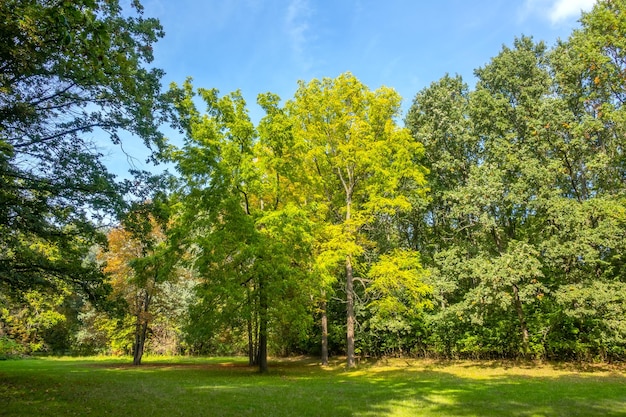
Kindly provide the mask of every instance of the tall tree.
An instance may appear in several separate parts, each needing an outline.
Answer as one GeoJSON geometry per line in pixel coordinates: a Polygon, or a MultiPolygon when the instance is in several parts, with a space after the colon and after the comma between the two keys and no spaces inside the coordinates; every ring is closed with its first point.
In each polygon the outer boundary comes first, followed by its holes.
{"type": "Polygon", "coordinates": [[[394,123],[399,111],[400,97],[394,90],[384,87],[372,92],[349,72],[334,79],[314,80],[308,83],[301,82],[293,100],[287,106],[294,120],[294,134],[306,151],[304,165],[312,191],[308,194],[315,198],[324,212],[329,239],[325,246],[335,260],[341,259],[345,271],[347,367],[355,366],[355,269],[359,272],[359,259],[372,244],[365,231],[374,221],[377,216],[394,216],[397,212],[411,209],[409,194],[425,192],[424,170],[415,160],[424,149],[410,137],[408,130],[400,128],[394,123]]]}
{"type": "Polygon", "coordinates": [[[482,145],[479,137],[475,135],[469,112],[470,94],[469,88],[460,76],[446,75],[418,93],[415,97],[405,120],[406,127],[410,130],[413,137],[425,147],[424,156],[421,161],[428,170],[429,199],[423,204],[414,204],[414,211],[403,219],[405,240],[414,248],[420,251],[426,264],[430,270],[429,280],[436,290],[433,296],[441,310],[458,300],[459,295],[467,288],[467,282],[458,281],[459,275],[442,273],[440,269],[441,262],[448,258],[457,259],[453,254],[458,250],[460,242],[465,241],[468,247],[475,247],[468,219],[456,210],[456,203],[455,193],[458,188],[467,185],[471,172],[482,158],[482,145]]]}
{"type": "Polygon", "coordinates": [[[152,44],[164,34],[157,20],[144,18],[139,0],[134,2],[126,15],[118,1],[88,0],[65,2],[11,0],[0,3],[0,192],[0,285],[6,290],[17,293],[36,287],[59,287],[58,280],[65,281],[72,287],[93,296],[101,292],[102,275],[93,264],[83,262],[89,246],[105,241],[93,224],[93,219],[118,213],[123,204],[123,189],[104,166],[98,146],[91,138],[96,135],[108,136],[114,144],[121,145],[123,132],[140,137],[146,145],[158,148],[162,145],[162,137],[157,128],[165,114],[159,90],[162,71],[147,66],[152,60],[152,44]],[[59,256],[49,256],[51,250],[59,256]]]}
{"type": "Polygon", "coordinates": [[[623,237],[623,90],[623,40],[624,2],[600,1],[591,13],[582,16],[582,28],[552,50],[526,36],[515,40],[512,48],[506,47],[484,67],[476,71],[478,81],[475,91],[468,93],[458,81],[447,76],[418,94],[406,120],[414,136],[427,146],[427,165],[433,174],[431,201],[408,221],[407,231],[421,230],[430,236],[429,245],[422,250],[432,273],[430,281],[434,286],[437,311],[431,318],[434,348],[449,354],[562,355],[605,355],[608,346],[612,352],[623,352],[624,328],[614,320],[624,306],[621,280],[623,237]]]}
{"type": "Polygon", "coordinates": [[[185,136],[185,144],[181,149],[173,151],[172,155],[183,178],[181,193],[182,205],[178,224],[185,237],[183,244],[189,248],[202,283],[199,289],[206,315],[230,326],[243,322],[247,327],[250,364],[258,364],[261,373],[267,371],[268,340],[273,329],[288,319],[295,324],[307,315],[306,306],[309,242],[308,219],[297,203],[288,197],[294,193],[290,176],[294,168],[285,163],[290,151],[289,136],[281,136],[279,113],[274,113],[276,96],[262,95],[259,100],[269,113],[261,125],[261,139],[248,116],[245,102],[238,91],[219,98],[217,90],[197,89],[208,108],[206,114],[200,114],[192,100],[196,93],[189,79],[182,88],[173,85],[171,90],[185,136]]]}
{"type": "Polygon", "coordinates": [[[544,143],[532,133],[533,126],[540,122],[541,102],[551,93],[551,82],[547,60],[547,48],[542,42],[536,43],[530,38],[524,37],[515,40],[513,48],[504,47],[498,56],[483,68],[475,71],[479,79],[476,89],[471,98],[471,113],[477,134],[483,139],[484,161],[474,170],[466,188],[461,190],[467,197],[468,204],[459,206],[464,213],[478,218],[476,230],[484,252],[474,259],[486,258],[478,263],[480,269],[475,271],[481,282],[475,290],[482,298],[489,297],[498,303],[502,296],[511,300],[511,306],[517,318],[522,353],[527,354],[529,350],[529,332],[526,303],[539,300],[532,296],[546,291],[537,279],[542,277],[538,252],[533,246],[533,235],[526,235],[534,210],[533,203],[539,196],[544,197],[542,187],[550,187],[550,165],[544,162],[544,143]],[[502,275],[496,271],[508,271],[502,275]]]}
{"type": "Polygon", "coordinates": [[[557,201],[549,208],[552,215],[549,238],[546,243],[550,269],[559,279],[560,286],[555,290],[555,312],[553,329],[548,336],[557,353],[566,349],[577,350],[585,355],[623,355],[626,350],[626,330],[615,317],[625,315],[624,250],[624,193],[625,175],[624,152],[626,125],[626,98],[624,37],[626,33],[626,1],[598,1],[592,11],[582,15],[580,29],[574,31],[568,39],[559,43],[550,56],[559,95],[562,99],[560,117],[540,132],[558,146],[557,150],[562,161],[563,189],[570,205],[557,201]]]}

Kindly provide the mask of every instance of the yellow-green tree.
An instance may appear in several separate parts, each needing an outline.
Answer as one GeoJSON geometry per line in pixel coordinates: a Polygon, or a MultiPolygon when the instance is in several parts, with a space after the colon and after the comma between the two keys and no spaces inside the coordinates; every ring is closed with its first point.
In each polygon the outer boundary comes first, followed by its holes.
{"type": "MultiPolygon", "coordinates": [[[[367,231],[372,226],[411,208],[413,196],[423,196],[426,190],[425,169],[417,162],[423,151],[422,146],[411,137],[409,131],[397,125],[396,119],[399,115],[401,98],[393,89],[384,87],[371,91],[352,74],[346,73],[334,79],[326,78],[305,83],[301,82],[294,98],[286,106],[292,119],[295,140],[301,150],[301,166],[306,175],[306,199],[317,202],[318,216],[323,222],[323,241],[319,243],[318,261],[328,272],[335,265],[342,264],[345,275],[346,311],[347,367],[355,365],[355,326],[354,293],[355,271],[361,275],[361,283],[367,276],[367,261],[360,265],[363,255],[368,251],[377,253],[393,246],[391,242],[375,241],[367,231]]],[[[392,278],[381,268],[369,278],[375,280],[392,278]]],[[[406,274],[404,278],[421,280],[421,274],[406,274]]],[[[393,240],[390,234],[381,240],[393,240]]],[[[406,283],[409,288],[419,285],[406,283]]],[[[402,275],[394,278],[402,281],[402,275]]]]}

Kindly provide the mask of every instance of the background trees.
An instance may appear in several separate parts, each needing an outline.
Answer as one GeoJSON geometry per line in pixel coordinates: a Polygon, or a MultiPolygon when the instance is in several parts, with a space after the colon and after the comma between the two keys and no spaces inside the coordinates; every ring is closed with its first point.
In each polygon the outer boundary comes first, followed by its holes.
{"type": "Polygon", "coordinates": [[[506,47],[484,67],[477,70],[478,83],[475,90],[467,93],[459,78],[445,77],[417,95],[406,121],[414,135],[424,142],[434,175],[431,180],[433,200],[418,216],[417,228],[430,238],[427,262],[431,268],[437,309],[432,316],[434,349],[448,354],[511,355],[606,357],[607,351],[623,353],[623,333],[612,317],[624,304],[621,278],[612,274],[619,269],[623,242],[621,164],[622,121],[620,114],[624,84],[608,75],[623,71],[620,48],[611,39],[625,17],[623,2],[601,2],[582,19],[582,29],[551,50],[527,37],[516,39],[512,48],[506,47]],[[601,314],[603,319],[592,320],[589,314],[601,314]]]}
{"type": "Polygon", "coordinates": [[[125,15],[117,2],[78,2],[8,1],[1,4],[0,96],[0,345],[12,350],[131,349],[138,364],[145,345],[155,352],[172,333],[175,347],[194,353],[247,353],[251,363],[266,371],[268,354],[305,353],[346,354],[351,367],[358,356],[411,354],[482,357],[623,358],[626,353],[625,198],[626,1],[601,1],[581,19],[582,27],[552,48],[523,35],[475,72],[478,83],[471,89],[459,76],[446,75],[416,95],[402,128],[399,124],[400,97],[388,87],[371,90],[351,74],[299,83],[295,96],[284,102],[272,92],[257,97],[266,115],[255,126],[240,91],[222,95],[215,89],[194,89],[190,80],[161,94],[158,70],[148,69],[152,43],[163,34],[157,21],[143,18],[137,1],[125,15]],[[132,207],[124,200],[131,183],[117,183],[103,166],[99,149],[87,135],[106,135],[116,144],[135,135],[155,149],[154,157],[175,164],[179,176],[163,191],[156,181],[138,177],[132,186],[142,188],[141,203],[132,207]],[[184,142],[180,147],[166,146],[157,128],[170,115],[184,142]],[[118,297],[118,317],[93,308],[85,299],[112,301],[118,297]],[[108,228],[108,241],[98,226],[123,212],[127,215],[123,226],[108,228]],[[180,286],[169,278],[183,277],[180,286]]]}
{"type": "Polygon", "coordinates": [[[148,337],[148,331],[161,337],[161,343],[170,346],[170,353],[176,353],[178,341],[175,333],[178,322],[182,321],[175,313],[178,305],[187,306],[189,297],[185,292],[185,283],[180,281],[182,277],[189,279],[180,269],[176,270],[175,265],[177,261],[171,252],[167,238],[167,219],[159,219],[147,209],[148,205],[136,208],[128,215],[125,226],[112,229],[108,234],[108,249],[99,256],[105,264],[104,271],[108,276],[112,288],[111,299],[123,303],[122,323],[128,323],[128,326],[117,326],[117,332],[132,335],[132,343],[133,365],[140,365],[148,337]],[[160,321],[160,332],[155,331],[160,321]]]}
{"type": "Polygon", "coordinates": [[[78,303],[73,294],[93,300],[103,297],[107,291],[102,271],[95,262],[92,246],[105,243],[104,233],[96,227],[99,221],[113,219],[122,212],[127,187],[115,181],[102,162],[102,150],[92,138],[96,136],[110,138],[113,144],[121,146],[123,136],[134,136],[156,150],[163,144],[158,128],[165,114],[165,105],[160,96],[160,70],[148,68],[152,58],[152,44],[164,34],[157,20],[143,18],[141,4],[135,1],[131,9],[123,12],[118,1],[93,1],[56,2],[15,0],[2,2],[0,6],[0,138],[0,290],[3,294],[2,309],[14,312],[16,305],[26,306],[40,294],[45,300],[56,300],[52,309],[65,308],[75,311],[78,303]]]}

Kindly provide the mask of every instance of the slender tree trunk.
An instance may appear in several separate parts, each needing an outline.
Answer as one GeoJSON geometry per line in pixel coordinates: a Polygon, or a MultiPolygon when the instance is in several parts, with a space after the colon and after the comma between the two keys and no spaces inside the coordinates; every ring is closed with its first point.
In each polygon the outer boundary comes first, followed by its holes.
{"type": "Polygon", "coordinates": [[[147,334],[148,322],[148,312],[151,298],[147,291],[144,291],[142,303],[137,315],[137,319],[135,329],[135,341],[133,347],[133,365],[137,366],[141,364],[142,357],[144,352],[145,343],[147,334]]]}
{"type": "Polygon", "coordinates": [[[267,297],[264,286],[264,280],[261,278],[259,286],[259,361],[258,359],[260,373],[264,373],[268,371],[267,354],[267,335],[268,313],[268,304],[267,297]]]}
{"type": "Polygon", "coordinates": [[[254,366],[255,362],[255,351],[254,347],[253,338],[252,317],[249,317],[247,321],[248,343],[248,348],[249,366],[254,366]]]}
{"type": "Polygon", "coordinates": [[[322,294],[324,298],[321,304],[321,328],[322,334],[321,349],[321,360],[323,366],[327,366],[329,357],[328,352],[328,333],[327,310],[327,303],[325,298],[325,294],[322,294]]]}
{"type": "Polygon", "coordinates": [[[346,295],[347,307],[347,367],[350,368],[355,366],[355,346],[354,335],[355,319],[354,304],[353,281],[353,273],[351,256],[348,256],[346,260],[346,289],[347,297],[346,295]]]}
{"type": "Polygon", "coordinates": [[[253,365],[258,365],[259,353],[259,320],[258,311],[255,311],[253,317],[253,344],[253,365]]]}
{"type": "Polygon", "coordinates": [[[254,304],[254,300],[252,296],[252,292],[249,287],[247,292],[248,301],[250,312],[247,323],[248,339],[248,350],[249,366],[255,366],[258,364],[259,354],[258,347],[259,333],[257,315],[257,310],[254,304]]]}
{"type": "MultiPolygon", "coordinates": [[[[254,366],[255,362],[255,355],[256,353],[254,349],[253,336],[253,326],[252,313],[248,314],[247,323],[248,345],[248,350],[249,366],[254,366]]],[[[249,308],[252,302],[250,293],[250,289],[248,287],[247,292],[247,301],[249,308]]]]}
{"type": "MultiPolygon", "coordinates": [[[[354,299],[353,280],[354,282],[352,260],[351,254],[348,254],[346,258],[346,296],[347,328],[346,332],[347,344],[347,367],[351,368],[355,366],[355,351],[354,330],[355,324],[354,299]]],[[[351,226],[349,224],[351,217],[351,188],[346,186],[346,217],[345,217],[348,228],[348,233],[352,234],[351,226]]]]}
{"type": "Polygon", "coordinates": [[[261,318],[260,321],[259,344],[258,352],[259,360],[258,359],[259,371],[261,373],[266,373],[268,370],[267,347],[267,322],[266,318],[261,318]]]}
{"type": "Polygon", "coordinates": [[[529,333],[521,301],[519,297],[519,288],[514,283],[513,287],[514,299],[515,308],[518,316],[522,336],[522,340],[523,356],[526,357],[529,351],[529,333]]]}
{"type": "Polygon", "coordinates": [[[133,357],[133,365],[137,366],[141,364],[141,355],[139,355],[140,350],[141,350],[140,346],[141,322],[141,315],[137,313],[135,327],[133,347],[132,349],[133,357]]]}

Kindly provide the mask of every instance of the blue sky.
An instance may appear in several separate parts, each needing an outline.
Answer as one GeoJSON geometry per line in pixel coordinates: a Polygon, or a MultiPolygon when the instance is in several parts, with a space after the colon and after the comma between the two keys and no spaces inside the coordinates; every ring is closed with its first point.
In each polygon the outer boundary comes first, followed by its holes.
{"type": "Polygon", "coordinates": [[[372,89],[385,85],[395,88],[402,96],[407,107],[417,92],[446,73],[459,73],[472,85],[472,71],[486,63],[499,52],[503,44],[511,45],[516,36],[527,34],[553,45],[558,37],[566,38],[577,24],[581,9],[590,10],[594,0],[438,0],[434,1],[414,0],[317,0],[144,0],[145,15],[159,18],[167,34],[155,47],[155,65],[166,70],[165,83],[184,81],[185,77],[192,76],[196,86],[219,89],[223,94],[240,88],[256,118],[258,111],[255,102],[257,93],[271,91],[288,100],[293,94],[298,80],[336,76],[348,70],[372,89]]]}
{"type": "Polygon", "coordinates": [[[264,115],[256,103],[256,94],[271,91],[286,100],[292,97],[297,87],[297,81],[336,76],[348,70],[373,90],[383,85],[395,88],[403,98],[403,111],[407,110],[417,92],[448,73],[461,75],[472,88],[474,84],[473,70],[484,65],[501,50],[502,45],[511,45],[515,37],[527,34],[552,46],[558,38],[566,38],[578,24],[581,10],[591,10],[595,0],[368,0],[142,0],[146,16],[158,18],[164,27],[165,35],[154,48],[156,66],[165,70],[164,86],[172,82],[182,83],[188,75],[193,77],[195,87],[216,88],[223,94],[240,88],[246,100],[254,122],[264,115]]]}

